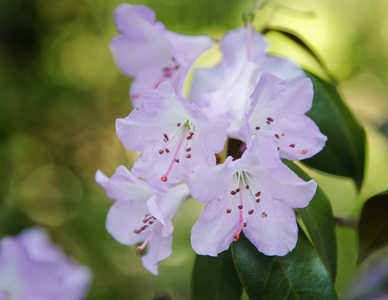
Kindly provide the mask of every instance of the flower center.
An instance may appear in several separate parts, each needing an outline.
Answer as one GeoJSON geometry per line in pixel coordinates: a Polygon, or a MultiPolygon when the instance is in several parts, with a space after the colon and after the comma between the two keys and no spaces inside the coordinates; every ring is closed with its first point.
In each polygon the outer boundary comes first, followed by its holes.
{"type": "Polygon", "coordinates": [[[191,150],[192,152],[192,141],[194,137],[194,127],[193,123],[188,120],[184,120],[177,124],[177,129],[172,133],[171,137],[166,133],[163,134],[163,140],[166,146],[164,150],[162,149],[158,150],[160,155],[168,155],[171,153],[173,153],[169,166],[165,174],[161,177],[161,181],[166,182],[168,181],[168,177],[174,165],[184,162],[192,157],[191,150]]]}
{"type": "Polygon", "coordinates": [[[233,235],[233,239],[237,241],[243,228],[248,226],[247,220],[254,215],[254,212],[257,211],[261,212],[261,217],[265,218],[268,216],[266,212],[263,211],[260,205],[261,201],[260,197],[262,193],[247,172],[238,172],[234,175],[236,180],[238,187],[230,192],[229,201],[229,208],[225,211],[229,215],[232,211],[232,207],[236,207],[236,203],[239,211],[239,218],[238,227],[236,231],[233,235]]]}
{"type": "Polygon", "coordinates": [[[134,232],[136,234],[140,234],[146,230],[150,231],[147,236],[142,245],[136,248],[137,251],[140,252],[144,249],[154,234],[160,226],[161,224],[154,216],[147,214],[143,220],[144,225],[139,228],[140,229],[135,229],[134,232]]]}

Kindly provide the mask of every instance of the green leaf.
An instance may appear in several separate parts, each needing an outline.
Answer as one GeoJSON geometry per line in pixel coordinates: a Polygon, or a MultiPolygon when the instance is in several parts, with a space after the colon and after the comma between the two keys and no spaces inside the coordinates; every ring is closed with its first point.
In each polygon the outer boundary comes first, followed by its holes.
{"type": "Polygon", "coordinates": [[[337,299],[333,284],[326,269],[301,228],[299,231],[299,236],[297,245],[295,249],[284,257],[274,256],[267,256],[259,252],[242,233],[238,242],[232,242],[232,252],[238,274],[245,290],[250,300],[261,299],[276,299],[320,300],[318,299],[327,300],[337,299]]]}
{"type": "Polygon", "coordinates": [[[359,224],[359,244],[358,263],[360,263],[377,250],[387,245],[388,245],[388,190],[369,198],[364,205],[362,211],[359,224]]]}
{"type": "Polygon", "coordinates": [[[192,278],[192,300],[232,300],[241,299],[242,291],[242,286],[241,284],[235,268],[230,249],[221,253],[216,257],[205,256],[197,255],[192,278]]]}
{"type": "Polygon", "coordinates": [[[335,87],[310,73],[306,72],[313,82],[314,90],[314,96],[313,105],[307,115],[313,119],[320,129],[328,138],[325,146],[321,152],[311,158],[302,161],[312,167],[331,174],[353,178],[358,188],[361,188],[364,173],[365,145],[366,139],[364,130],[343,100],[335,87]]]}
{"type": "MultiPolygon", "coordinates": [[[[327,197],[320,187],[318,186],[315,196],[307,207],[298,209],[297,210],[319,255],[326,267],[333,281],[335,281],[337,268],[337,246],[335,228],[334,218],[331,204],[327,197]]],[[[289,161],[284,161],[285,164],[304,180],[308,182],[312,178],[294,163],[289,161]]]]}

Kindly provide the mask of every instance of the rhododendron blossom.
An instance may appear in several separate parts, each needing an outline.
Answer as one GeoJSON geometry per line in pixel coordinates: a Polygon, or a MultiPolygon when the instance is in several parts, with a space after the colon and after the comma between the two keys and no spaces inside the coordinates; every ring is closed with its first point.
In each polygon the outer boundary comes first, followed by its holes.
{"type": "Polygon", "coordinates": [[[65,256],[65,254],[56,246],[52,244],[46,232],[40,228],[31,228],[24,231],[17,237],[6,237],[1,240],[0,245],[0,299],[11,300],[36,300],[40,299],[73,300],[82,300],[88,290],[91,279],[91,273],[89,269],[76,263],[65,256]]]}
{"type": "Polygon", "coordinates": [[[276,151],[274,143],[261,137],[254,137],[240,159],[234,160],[230,157],[222,164],[214,167],[204,166],[195,168],[189,178],[188,185],[194,198],[207,204],[201,216],[193,227],[191,238],[193,248],[198,254],[215,256],[219,253],[228,249],[231,242],[238,239],[242,230],[246,236],[259,251],[267,255],[285,255],[295,247],[297,239],[297,227],[295,215],[292,208],[299,208],[307,206],[315,193],[317,185],[314,181],[305,182],[282,163],[276,151]]]}
{"type": "Polygon", "coordinates": [[[202,214],[191,229],[191,245],[197,254],[215,256],[227,249],[243,233],[259,251],[267,255],[285,255],[296,247],[298,229],[294,208],[306,207],[314,196],[317,186],[313,179],[307,182],[301,179],[283,163],[281,159],[300,160],[311,157],[323,149],[327,138],[306,114],[311,109],[314,92],[311,81],[300,67],[287,59],[266,54],[268,44],[263,35],[253,30],[249,21],[247,27],[229,30],[219,43],[223,58],[215,67],[194,69],[191,85],[187,87],[189,98],[184,98],[183,88],[189,70],[200,55],[213,44],[208,36],[185,36],[167,31],[160,22],[155,22],[155,13],[146,6],[122,4],[115,11],[116,25],[121,34],[112,40],[111,47],[116,63],[124,74],[135,78],[130,88],[134,108],[128,116],[116,121],[116,133],[126,149],[141,152],[130,171],[121,165],[110,179],[97,170],[96,180],[106,191],[108,197],[115,201],[107,216],[106,229],[119,242],[126,245],[139,244],[137,248],[140,253],[147,247],[147,252],[142,257],[143,266],[153,274],[158,274],[158,263],[172,254],[172,220],[185,200],[192,197],[206,204],[202,214]],[[240,149],[233,149],[236,138],[240,149]],[[234,158],[226,155],[237,152],[234,158]]]}
{"type": "Polygon", "coordinates": [[[215,164],[215,154],[223,149],[227,135],[229,124],[226,120],[218,120],[210,121],[207,117],[196,105],[177,95],[169,83],[165,82],[159,85],[157,89],[146,93],[143,97],[141,106],[137,109],[133,110],[127,118],[117,120],[116,124],[117,134],[127,149],[134,151],[143,151],[134,165],[132,172],[135,176],[144,178],[156,187],[167,189],[176,185],[186,178],[195,166],[215,164]]]}
{"type": "Polygon", "coordinates": [[[142,243],[137,249],[140,253],[147,245],[147,252],[142,258],[143,265],[147,270],[156,275],[158,274],[158,262],[167,258],[172,254],[172,241],[173,229],[172,220],[182,204],[190,196],[187,186],[183,184],[171,189],[166,193],[162,193],[155,190],[148,184],[132,175],[124,166],[119,166],[110,179],[98,170],[96,174],[96,180],[106,191],[108,197],[116,201],[110,209],[107,217],[106,226],[109,233],[120,243],[131,246],[135,244],[142,243]]]}
{"type": "Polygon", "coordinates": [[[115,20],[117,29],[121,34],[113,38],[111,44],[111,49],[116,62],[121,71],[128,76],[135,78],[131,86],[130,93],[132,101],[135,107],[141,104],[137,100],[146,92],[156,88],[162,81],[169,81],[176,90],[178,94],[183,95],[183,86],[187,73],[198,56],[211,47],[212,41],[209,37],[204,35],[194,36],[183,35],[166,30],[163,24],[155,21],[155,13],[148,7],[141,5],[134,6],[127,4],[120,4],[115,11],[115,20]]]}
{"type": "Polygon", "coordinates": [[[266,55],[267,43],[263,36],[254,30],[249,37],[246,27],[228,31],[220,42],[220,49],[223,55],[221,62],[217,65],[211,68],[199,68],[194,73],[191,89],[190,99],[205,111],[211,119],[223,118],[228,120],[232,123],[228,134],[234,138],[241,126],[244,118],[250,107],[250,97],[261,75],[265,72],[271,73],[285,80],[292,80],[306,77],[303,70],[287,59],[266,55]]]}
{"type": "Polygon", "coordinates": [[[257,135],[265,137],[274,141],[278,148],[281,158],[293,160],[299,160],[311,157],[323,149],[327,138],[320,131],[314,122],[304,114],[311,108],[313,99],[313,87],[310,79],[306,78],[292,81],[284,81],[268,73],[264,73],[261,77],[251,97],[252,101],[251,107],[245,119],[245,123],[240,132],[242,140],[249,144],[251,137],[257,135]]]}

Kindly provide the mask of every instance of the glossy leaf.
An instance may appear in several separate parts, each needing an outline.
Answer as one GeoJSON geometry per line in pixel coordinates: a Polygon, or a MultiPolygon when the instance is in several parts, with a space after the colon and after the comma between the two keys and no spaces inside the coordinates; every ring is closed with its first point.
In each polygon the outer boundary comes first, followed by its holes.
{"type": "Polygon", "coordinates": [[[359,225],[359,246],[358,263],[360,263],[375,251],[387,245],[388,245],[388,190],[370,198],[364,205],[361,214],[359,225]]]}
{"type": "Polygon", "coordinates": [[[314,95],[313,106],[307,115],[312,118],[319,127],[322,133],[329,137],[323,150],[311,158],[304,160],[303,163],[315,168],[331,174],[353,178],[359,189],[362,184],[364,171],[365,149],[365,132],[353,114],[344,102],[340,95],[335,87],[312,74],[306,72],[313,82],[314,90],[314,95]]]}
{"type": "Polygon", "coordinates": [[[230,249],[221,253],[216,257],[205,256],[197,255],[192,278],[192,300],[233,300],[240,299],[242,294],[242,286],[241,284],[235,268],[230,249]]]}
{"type": "MultiPolygon", "coordinates": [[[[335,281],[337,268],[337,246],[335,228],[334,218],[331,204],[327,197],[320,187],[318,186],[316,193],[308,206],[297,210],[319,255],[326,267],[333,281],[335,281]]],[[[298,176],[307,181],[312,178],[294,163],[289,161],[284,161],[298,176]]]]}
{"type": "Polygon", "coordinates": [[[250,300],[263,299],[276,299],[323,300],[328,300],[337,299],[333,284],[327,271],[322,262],[304,233],[300,228],[298,242],[296,248],[291,252],[285,256],[281,257],[277,256],[266,256],[258,251],[242,233],[240,239],[236,242],[232,243],[232,252],[238,274],[245,290],[250,300]]]}

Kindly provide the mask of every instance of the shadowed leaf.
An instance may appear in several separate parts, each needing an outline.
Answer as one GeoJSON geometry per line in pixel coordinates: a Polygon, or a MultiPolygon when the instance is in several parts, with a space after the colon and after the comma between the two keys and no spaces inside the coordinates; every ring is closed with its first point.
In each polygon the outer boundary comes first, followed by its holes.
{"type": "Polygon", "coordinates": [[[192,276],[192,300],[236,300],[241,298],[242,292],[242,287],[234,265],[230,249],[221,253],[216,257],[197,255],[192,276]]]}
{"type": "Polygon", "coordinates": [[[326,144],[322,151],[310,158],[302,161],[304,163],[319,170],[335,175],[349,177],[353,179],[360,190],[364,176],[365,147],[366,139],[364,130],[342,99],[336,88],[323,80],[310,73],[306,72],[313,82],[314,90],[314,96],[313,105],[311,109],[307,114],[318,126],[323,134],[328,137],[326,144]]]}
{"type": "Polygon", "coordinates": [[[363,207],[359,224],[359,244],[358,263],[360,263],[377,250],[387,245],[388,245],[388,190],[369,198],[363,207]]]}
{"type": "MultiPolygon", "coordinates": [[[[335,281],[337,268],[337,248],[334,219],[331,204],[327,197],[320,187],[318,186],[315,196],[307,207],[298,209],[297,210],[302,219],[312,241],[316,249],[327,269],[333,281],[335,281]]],[[[307,181],[311,180],[311,177],[295,164],[289,161],[284,161],[284,163],[294,171],[298,176],[307,181]]]]}

